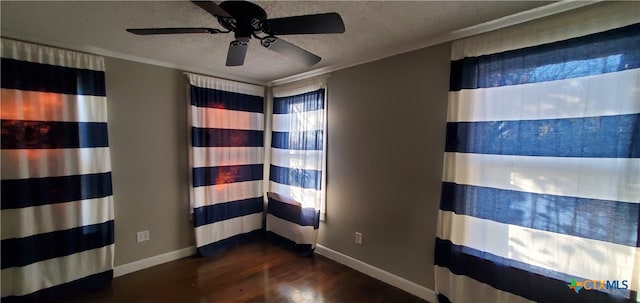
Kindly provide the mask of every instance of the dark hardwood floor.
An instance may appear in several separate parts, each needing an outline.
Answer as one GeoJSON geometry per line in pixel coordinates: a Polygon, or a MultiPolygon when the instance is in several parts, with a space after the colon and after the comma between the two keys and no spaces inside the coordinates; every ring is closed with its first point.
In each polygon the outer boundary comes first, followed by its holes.
{"type": "Polygon", "coordinates": [[[63,302],[177,302],[181,303],[196,302],[326,302],[426,302],[419,298],[319,255],[312,257],[304,257],[273,244],[262,242],[244,244],[224,252],[213,258],[190,257],[170,262],[113,279],[112,286],[105,289],[79,296],[67,298],[63,302]]]}

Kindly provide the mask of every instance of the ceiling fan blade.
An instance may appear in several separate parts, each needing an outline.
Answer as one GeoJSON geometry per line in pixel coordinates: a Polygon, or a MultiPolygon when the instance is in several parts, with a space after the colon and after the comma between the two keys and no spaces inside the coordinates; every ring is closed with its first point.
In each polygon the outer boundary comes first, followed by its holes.
{"type": "Polygon", "coordinates": [[[262,24],[263,31],[271,35],[309,34],[343,33],[345,32],[344,22],[339,14],[334,12],[335,13],[328,13],[309,15],[296,16],[264,20],[262,24]]]}
{"type": "Polygon", "coordinates": [[[191,1],[212,15],[218,17],[228,18],[232,18],[232,16],[219,6],[212,1],[191,1]]]}
{"type": "Polygon", "coordinates": [[[301,62],[308,66],[311,66],[319,62],[321,59],[320,57],[297,46],[281,39],[274,37],[270,36],[265,38],[261,41],[262,46],[286,56],[292,58],[301,62]]]}
{"type": "Polygon", "coordinates": [[[243,65],[248,47],[249,38],[244,38],[240,37],[230,43],[228,52],[227,57],[226,66],[239,66],[243,65]]]}
{"type": "Polygon", "coordinates": [[[146,35],[169,34],[183,34],[202,33],[206,33],[215,34],[224,32],[218,29],[210,28],[137,28],[135,29],[126,29],[126,31],[134,34],[141,35],[146,35]]]}

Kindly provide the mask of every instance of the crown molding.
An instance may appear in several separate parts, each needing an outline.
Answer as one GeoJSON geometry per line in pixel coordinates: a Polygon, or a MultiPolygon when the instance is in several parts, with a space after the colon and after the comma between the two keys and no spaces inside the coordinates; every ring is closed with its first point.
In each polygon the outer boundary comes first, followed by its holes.
{"type": "Polygon", "coordinates": [[[88,45],[66,44],[59,41],[31,35],[26,35],[10,31],[2,30],[2,37],[19,41],[37,44],[53,47],[96,55],[108,57],[157,66],[169,68],[191,73],[204,75],[219,78],[263,86],[267,86],[267,82],[257,80],[243,77],[239,77],[227,74],[215,73],[207,69],[200,69],[178,64],[171,63],[159,60],[150,59],[115,51],[105,49],[88,45]]]}
{"type": "Polygon", "coordinates": [[[578,1],[566,0],[553,3],[533,9],[510,15],[469,27],[454,31],[423,41],[411,44],[399,51],[374,54],[356,62],[342,65],[334,65],[321,68],[268,82],[266,86],[276,86],[297,81],[343,69],[375,61],[428,47],[435,45],[476,35],[538,19],[594,4],[603,0],[589,1],[578,1]]]}

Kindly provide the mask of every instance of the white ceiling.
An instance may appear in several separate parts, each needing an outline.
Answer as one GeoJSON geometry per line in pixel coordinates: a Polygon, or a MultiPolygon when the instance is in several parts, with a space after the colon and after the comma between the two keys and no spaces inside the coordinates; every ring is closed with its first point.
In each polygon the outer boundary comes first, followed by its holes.
{"type": "Polygon", "coordinates": [[[188,1],[73,1],[61,2],[55,1],[35,2],[1,1],[1,36],[51,45],[178,68],[190,71],[261,84],[311,71],[341,68],[414,49],[458,30],[549,4],[548,1],[341,1],[254,1],[264,8],[270,18],[336,11],[343,17],[346,29],[344,34],[281,36],[286,40],[321,56],[322,60],[315,66],[309,67],[264,48],[256,41],[251,42],[244,66],[238,67],[225,67],[226,54],[229,42],[234,39],[232,34],[207,35],[203,34],[148,36],[137,36],[125,32],[125,28],[154,27],[210,27],[221,28],[216,19],[197,6],[188,1]]]}

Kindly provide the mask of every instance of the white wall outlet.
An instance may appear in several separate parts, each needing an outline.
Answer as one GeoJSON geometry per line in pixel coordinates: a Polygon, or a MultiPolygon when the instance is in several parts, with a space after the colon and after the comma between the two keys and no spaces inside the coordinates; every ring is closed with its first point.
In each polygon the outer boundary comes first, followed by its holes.
{"type": "Polygon", "coordinates": [[[142,242],[150,240],[149,232],[150,231],[147,230],[143,231],[137,232],[137,243],[142,242]]]}
{"type": "Polygon", "coordinates": [[[358,232],[355,232],[355,243],[359,245],[362,245],[362,233],[358,232]]]}

